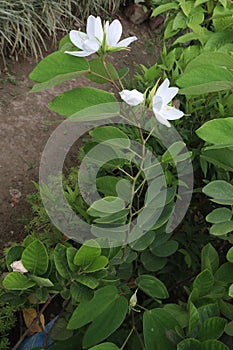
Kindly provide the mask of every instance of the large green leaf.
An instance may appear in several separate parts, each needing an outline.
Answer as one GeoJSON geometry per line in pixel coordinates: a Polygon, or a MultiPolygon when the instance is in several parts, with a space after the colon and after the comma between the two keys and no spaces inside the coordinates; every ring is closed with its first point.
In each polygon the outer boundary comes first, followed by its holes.
{"type": "Polygon", "coordinates": [[[86,75],[90,80],[100,84],[105,83],[112,79],[113,80],[118,80],[119,78],[118,74],[114,67],[108,62],[107,62],[105,68],[102,61],[100,58],[96,58],[89,61],[90,68],[90,72],[86,75]]]}
{"type": "Polygon", "coordinates": [[[175,253],[175,252],[178,248],[178,242],[174,240],[170,240],[170,241],[164,243],[159,246],[154,247],[152,248],[153,254],[154,254],[159,257],[167,257],[175,253]]]}
{"type": "Polygon", "coordinates": [[[103,256],[98,256],[94,261],[85,268],[85,272],[88,273],[92,273],[103,269],[108,263],[108,259],[107,257],[102,255],[103,256]]]}
{"type": "Polygon", "coordinates": [[[89,69],[89,65],[85,59],[72,56],[64,53],[64,52],[59,51],[51,54],[44,58],[34,69],[29,75],[30,79],[34,81],[40,83],[35,85],[31,91],[34,92],[41,91],[50,87],[61,83],[87,73],[89,69]]]}
{"type": "Polygon", "coordinates": [[[210,65],[205,65],[193,68],[192,70],[182,73],[184,74],[175,81],[177,85],[182,88],[179,93],[187,95],[198,95],[207,93],[212,92],[224,90],[228,90],[233,88],[233,77],[232,73],[228,70],[226,68],[209,64],[210,65]]]}
{"type": "Polygon", "coordinates": [[[111,196],[107,196],[96,201],[89,207],[87,212],[91,215],[93,216],[106,216],[120,211],[124,209],[125,207],[125,205],[124,200],[118,197],[111,196]]]}
{"type": "Polygon", "coordinates": [[[118,290],[113,286],[106,286],[96,291],[93,298],[90,301],[81,303],[78,306],[74,311],[68,324],[68,329],[77,329],[89,323],[106,309],[112,302],[112,301],[116,299],[118,295],[118,290]]]}
{"type": "Polygon", "coordinates": [[[214,119],[209,121],[204,124],[198,129],[196,131],[197,135],[204,140],[209,143],[211,143],[217,145],[233,145],[233,140],[232,136],[233,128],[233,118],[231,117],[232,118],[228,118],[214,119]]]}
{"type": "Polygon", "coordinates": [[[230,232],[233,231],[233,221],[225,221],[227,222],[223,222],[212,225],[210,229],[210,233],[216,236],[221,236],[225,235],[230,232]]]}
{"type": "Polygon", "coordinates": [[[227,323],[227,320],[223,318],[217,317],[212,317],[202,322],[204,323],[200,326],[198,334],[198,339],[202,341],[204,341],[210,339],[216,339],[220,338],[224,331],[224,329],[227,323]]]}
{"type": "Polygon", "coordinates": [[[233,269],[233,263],[228,262],[223,264],[222,264],[216,272],[214,276],[217,281],[221,281],[227,283],[232,283],[233,269]]]}
{"type": "Polygon", "coordinates": [[[18,272],[11,272],[7,274],[2,283],[4,288],[8,289],[9,290],[25,290],[35,286],[36,283],[35,282],[30,280],[24,275],[18,272]]]}
{"type": "Polygon", "coordinates": [[[89,133],[94,139],[96,141],[100,142],[118,138],[128,139],[128,136],[122,131],[116,127],[114,126],[104,126],[93,129],[89,133]]]}
{"type": "Polygon", "coordinates": [[[30,272],[36,275],[40,275],[45,274],[48,268],[48,262],[49,262],[48,258],[48,254],[46,249],[44,245],[41,241],[37,240],[35,240],[24,249],[22,256],[22,262],[25,268],[30,272]]]}
{"type": "Polygon", "coordinates": [[[95,278],[91,276],[81,275],[77,277],[76,276],[75,280],[80,283],[92,289],[95,289],[99,284],[99,283],[98,279],[95,278]]]}
{"type": "Polygon", "coordinates": [[[213,164],[218,167],[224,169],[224,170],[233,172],[233,147],[222,147],[218,149],[213,148],[217,146],[213,146],[211,147],[207,147],[203,149],[202,150],[201,158],[208,162],[213,164]]]}
{"type": "Polygon", "coordinates": [[[153,272],[161,270],[166,264],[167,262],[167,258],[161,257],[157,257],[152,253],[148,250],[146,250],[141,253],[141,261],[144,267],[149,271],[153,271],[153,272]]]}
{"type": "Polygon", "coordinates": [[[136,283],[140,289],[148,295],[156,299],[167,299],[169,296],[167,289],[163,282],[156,278],[156,277],[149,275],[142,275],[136,278],[136,283]]]}
{"type": "MultiPolygon", "coordinates": [[[[76,113],[80,111],[89,107],[107,103],[112,103],[117,102],[113,94],[102,90],[90,87],[82,87],[76,88],[65,92],[56,97],[49,103],[49,107],[56,112],[62,115],[67,117],[72,116],[76,113]]],[[[110,108],[109,113],[112,112],[110,108]]]]}
{"type": "Polygon", "coordinates": [[[110,303],[104,311],[95,318],[85,333],[83,340],[83,348],[85,349],[97,344],[105,339],[111,335],[121,325],[124,320],[128,310],[128,303],[126,298],[122,296],[118,296],[117,298],[110,303]]]}
{"type": "Polygon", "coordinates": [[[98,243],[94,240],[89,240],[91,241],[88,241],[80,248],[74,257],[74,264],[80,266],[87,266],[93,262],[96,258],[100,256],[101,252],[101,249],[98,243]]]}
{"type": "Polygon", "coordinates": [[[169,331],[174,330],[178,326],[178,322],[171,315],[171,314],[164,310],[165,309],[156,308],[151,310],[146,311],[143,316],[143,333],[145,342],[146,350],[176,350],[176,345],[170,341],[167,335],[169,331]]]}
{"type": "Polygon", "coordinates": [[[231,220],[231,219],[233,215],[232,211],[230,209],[223,207],[221,208],[217,208],[215,209],[206,216],[206,221],[212,223],[218,223],[225,222],[231,220]]]}
{"type": "Polygon", "coordinates": [[[193,69],[202,65],[207,66],[205,65],[210,65],[209,64],[218,66],[225,67],[229,69],[233,69],[233,58],[228,54],[220,52],[211,52],[211,54],[206,52],[204,52],[199,55],[190,62],[188,64],[185,69],[185,72],[191,71],[193,69]]]}

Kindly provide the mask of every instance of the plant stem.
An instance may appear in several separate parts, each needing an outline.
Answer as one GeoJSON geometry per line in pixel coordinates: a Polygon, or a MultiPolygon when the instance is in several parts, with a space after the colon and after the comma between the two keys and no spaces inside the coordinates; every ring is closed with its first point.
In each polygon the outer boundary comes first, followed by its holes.
{"type": "Polygon", "coordinates": [[[130,338],[134,330],[134,328],[133,326],[129,333],[123,344],[120,349],[121,350],[123,350],[125,346],[130,338]]]}

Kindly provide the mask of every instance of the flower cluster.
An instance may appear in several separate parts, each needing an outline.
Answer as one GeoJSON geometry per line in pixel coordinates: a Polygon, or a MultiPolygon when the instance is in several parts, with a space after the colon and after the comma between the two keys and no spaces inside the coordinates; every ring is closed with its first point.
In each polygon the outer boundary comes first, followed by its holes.
{"type": "Polygon", "coordinates": [[[102,52],[104,53],[112,51],[116,51],[124,49],[130,45],[133,41],[137,40],[137,36],[133,36],[120,41],[122,33],[122,26],[119,20],[114,20],[110,25],[108,20],[102,25],[101,17],[95,17],[91,15],[88,17],[87,22],[86,33],[79,31],[73,29],[70,33],[70,39],[73,44],[81,50],[79,51],[65,51],[65,53],[76,56],[81,57],[85,57],[98,52],[102,52]]]}
{"type": "MultiPolygon", "coordinates": [[[[152,99],[152,105],[153,111],[157,120],[168,127],[172,126],[171,125],[168,120],[173,120],[180,119],[184,114],[183,112],[169,105],[168,105],[178,92],[178,87],[169,87],[170,83],[168,79],[165,79],[163,83],[159,86],[155,94],[152,99]]],[[[145,99],[143,94],[135,89],[133,90],[124,90],[119,93],[123,101],[132,106],[136,106],[142,103],[145,99]]]]}

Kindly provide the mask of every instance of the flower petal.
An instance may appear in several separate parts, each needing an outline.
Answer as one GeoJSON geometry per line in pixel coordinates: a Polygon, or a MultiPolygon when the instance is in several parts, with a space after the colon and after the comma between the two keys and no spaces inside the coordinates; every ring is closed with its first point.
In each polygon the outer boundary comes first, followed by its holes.
{"type": "Polygon", "coordinates": [[[153,109],[154,111],[158,111],[159,112],[163,106],[163,100],[161,96],[154,95],[152,101],[153,105],[153,109]]]}
{"type": "Polygon", "coordinates": [[[92,52],[97,52],[99,49],[101,45],[96,39],[88,39],[90,40],[86,40],[83,44],[83,49],[84,51],[88,51],[94,53],[92,52]]]}
{"type": "Polygon", "coordinates": [[[167,105],[174,97],[178,92],[180,90],[176,87],[171,87],[169,88],[170,83],[168,79],[165,79],[163,83],[161,84],[157,90],[155,95],[160,96],[164,99],[163,100],[164,105],[167,105]]]}
{"type": "Polygon", "coordinates": [[[88,38],[87,34],[76,30],[72,30],[69,34],[70,39],[73,44],[77,47],[81,49],[83,48],[83,42],[88,39],[88,38]]]}
{"type": "Polygon", "coordinates": [[[154,111],[155,116],[158,121],[162,124],[168,127],[171,127],[171,125],[165,117],[164,119],[164,116],[160,113],[159,113],[156,111],[154,111]]]}
{"type": "Polygon", "coordinates": [[[91,38],[95,38],[95,30],[96,22],[97,18],[92,15],[90,15],[87,20],[87,24],[86,28],[88,37],[91,38]]]}
{"type": "Polygon", "coordinates": [[[144,95],[140,92],[135,89],[133,90],[123,90],[119,93],[123,101],[125,101],[128,105],[135,106],[136,106],[144,101],[144,95]]]}
{"type": "Polygon", "coordinates": [[[121,40],[117,45],[116,43],[115,47],[128,47],[130,44],[136,40],[137,40],[137,37],[135,36],[134,36],[121,40]]]}
{"type": "Polygon", "coordinates": [[[95,23],[95,31],[94,35],[97,40],[98,38],[98,40],[101,44],[103,40],[103,29],[101,19],[100,17],[97,17],[95,23]]]}
{"type": "Polygon", "coordinates": [[[173,107],[167,106],[165,106],[161,112],[162,113],[165,115],[166,115],[166,119],[171,120],[176,120],[182,118],[184,114],[183,112],[173,107]]]}
{"type": "Polygon", "coordinates": [[[122,34],[122,26],[119,20],[115,19],[110,25],[105,25],[106,37],[106,41],[107,45],[111,47],[115,47],[118,41],[119,41],[122,34]]]}
{"type": "Polygon", "coordinates": [[[66,54],[68,54],[78,57],[86,57],[96,52],[97,51],[90,52],[92,51],[65,51],[66,54]]]}

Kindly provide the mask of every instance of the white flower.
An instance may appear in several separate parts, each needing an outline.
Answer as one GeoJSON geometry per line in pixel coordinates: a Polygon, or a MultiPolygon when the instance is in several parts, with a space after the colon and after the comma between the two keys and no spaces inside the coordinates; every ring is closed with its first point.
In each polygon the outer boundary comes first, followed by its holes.
{"type": "Polygon", "coordinates": [[[95,17],[91,15],[87,20],[87,25],[86,29],[87,33],[75,30],[72,30],[69,35],[72,43],[82,51],[65,51],[65,53],[76,56],[81,57],[85,57],[97,52],[102,48],[103,52],[120,50],[126,47],[131,43],[137,39],[135,36],[127,38],[119,42],[118,42],[122,34],[122,26],[119,20],[115,20],[109,25],[108,21],[102,26],[101,17],[95,17]]]}
{"type": "Polygon", "coordinates": [[[168,127],[172,126],[171,125],[168,121],[169,120],[173,120],[180,119],[184,114],[182,111],[178,110],[174,107],[170,106],[168,106],[168,104],[174,97],[178,92],[179,89],[176,87],[169,87],[170,83],[168,79],[165,79],[163,83],[160,85],[152,99],[153,107],[153,111],[158,121],[168,127]]]}
{"type": "Polygon", "coordinates": [[[132,106],[136,106],[144,101],[144,95],[140,92],[135,89],[133,90],[123,90],[119,93],[121,97],[121,99],[127,103],[128,105],[132,106]]]}
{"type": "Polygon", "coordinates": [[[23,265],[21,261],[21,260],[17,261],[14,261],[10,266],[14,272],[19,272],[23,274],[23,273],[27,273],[28,271],[23,265]]]}

